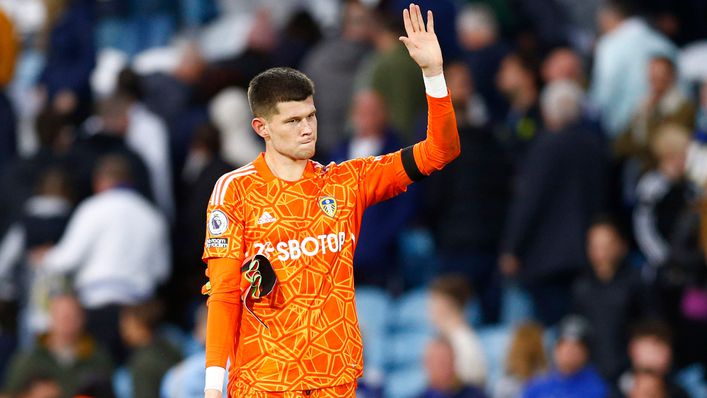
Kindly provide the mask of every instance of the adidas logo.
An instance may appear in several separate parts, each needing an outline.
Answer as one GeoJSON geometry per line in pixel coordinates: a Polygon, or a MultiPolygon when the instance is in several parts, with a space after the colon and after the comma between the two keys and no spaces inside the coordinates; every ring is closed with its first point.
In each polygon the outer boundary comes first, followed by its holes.
{"type": "Polygon", "coordinates": [[[257,224],[261,225],[262,224],[271,223],[276,221],[276,219],[267,212],[264,212],[260,218],[258,219],[257,224]]]}

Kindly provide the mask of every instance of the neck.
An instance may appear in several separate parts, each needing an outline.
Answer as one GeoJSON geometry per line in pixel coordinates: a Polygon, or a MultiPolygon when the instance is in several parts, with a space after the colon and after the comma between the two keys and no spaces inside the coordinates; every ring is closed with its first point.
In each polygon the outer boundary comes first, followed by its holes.
{"type": "Polygon", "coordinates": [[[51,352],[64,351],[69,351],[67,350],[75,351],[78,342],[75,338],[67,336],[62,336],[54,334],[49,334],[47,341],[47,346],[51,352]]]}
{"type": "Polygon", "coordinates": [[[297,160],[285,157],[277,154],[273,151],[265,151],[265,159],[266,163],[275,177],[287,181],[296,181],[301,178],[308,161],[307,159],[301,159],[297,160]]]}

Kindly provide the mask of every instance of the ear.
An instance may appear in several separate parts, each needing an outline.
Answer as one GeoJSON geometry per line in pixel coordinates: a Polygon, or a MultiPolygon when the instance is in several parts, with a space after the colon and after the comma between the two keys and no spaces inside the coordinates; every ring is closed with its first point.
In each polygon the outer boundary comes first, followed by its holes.
{"type": "Polygon", "coordinates": [[[267,140],[269,137],[269,133],[267,127],[266,122],[263,118],[259,117],[257,117],[252,119],[251,124],[252,127],[255,132],[262,138],[267,140]]]}

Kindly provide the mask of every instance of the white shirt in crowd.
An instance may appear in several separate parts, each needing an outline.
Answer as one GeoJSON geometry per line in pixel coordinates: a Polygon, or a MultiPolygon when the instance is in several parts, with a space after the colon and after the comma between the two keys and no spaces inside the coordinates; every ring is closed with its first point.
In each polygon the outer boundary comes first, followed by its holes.
{"type": "Polygon", "coordinates": [[[465,384],[472,385],[483,388],[486,382],[487,372],[487,367],[484,352],[480,340],[473,330],[469,327],[459,327],[449,332],[447,336],[454,352],[455,370],[460,380],[465,384]]]}
{"type": "Polygon", "coordinates": [[[165,281],[170,271],[170,255],[168,227],[164,217],[148,201],[131,189],[116,188],[97,194],[81,203],[70,220],[65,233],[59,243],[48,252],[42,263],[46,272],[53,274],[68,274],[75,271],[74,285],[80,300],[85,307],[90,309],[112,304],[133,304],[151,298],[158,283],[165,281]]]}

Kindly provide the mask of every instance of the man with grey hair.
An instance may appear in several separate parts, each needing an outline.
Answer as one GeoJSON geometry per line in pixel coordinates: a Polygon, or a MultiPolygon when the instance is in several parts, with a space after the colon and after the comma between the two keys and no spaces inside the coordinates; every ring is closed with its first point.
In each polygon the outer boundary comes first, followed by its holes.
{"type": "Polygon", "coordinates": [[[570,293],[569,289],[576,274],[586,264],[585,237],[590,221],[604,210],[607,159],[597,136],[581,124],[584,93],[575,83],[564,80],[549,84],[541,96],[541,107],[547,130],[532,143],[521,166],[502,245],[502,255],[498,263],[506,276],[517,276],[528,289],[534,302],[538,318],[547,325],[552,325],[567,313],[570,293]]]}

